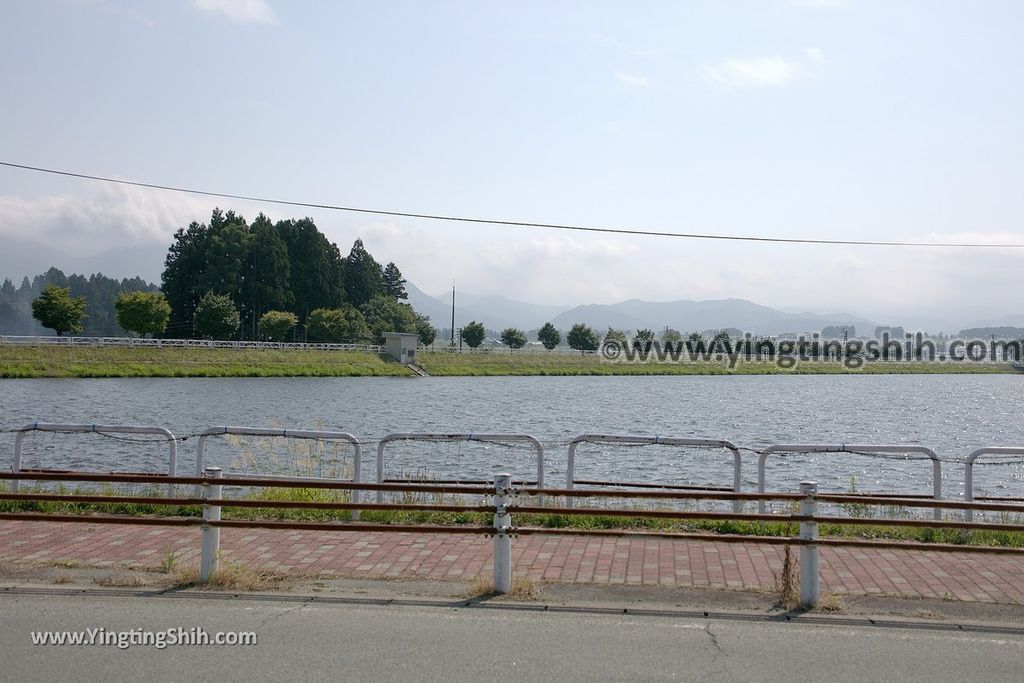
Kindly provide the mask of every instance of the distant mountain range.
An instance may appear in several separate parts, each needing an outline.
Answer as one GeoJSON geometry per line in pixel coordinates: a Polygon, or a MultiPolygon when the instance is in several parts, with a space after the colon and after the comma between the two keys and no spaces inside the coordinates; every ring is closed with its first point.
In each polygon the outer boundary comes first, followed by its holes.
{"type": "MultiPolygon", "coordinates": [[[[550,322],[563,331],[580,321],[602,332],[609,327],[630,330],[648,328],[658,331],[668,326],[683,332],[736,328],[756,334],[781,334],[819,331],[826,325],[854,324],[860,336],[871,336],[877,323],[863,316],[841,311],[813,311],[798,307],[771,308],[742,299],[686,300],[656,302],[632,299],[613,304],[598,304],[557,306],[528,303],[501,296],[481,296],[458,290],[456,304],[456,328],[475,319],[493,330],[515,327],[530,331],[550,322]]],[[[159,283],[167,248],[153,244],[117,247],[88,257],[69,257],[59,249],[44,247],[16,237],[5,236],[0,256],[0,278],[9,277],[18,284],[22,276],[43,273],[53,265],[67,273],[99,273],[116,278],[140,276],[149,282],[159,283]]],[[[909,330],[955,333],[961,328],[1024,327],[1024,313],[993,319],[958,322],[909,316],[879,320],[884,325],[901,325],[909,330]]],[[[409,301],[418,312],[428,315],[437,328],[449,328],[451,323],[451,292],[432,297],[408,282],[409,301]]]]}
{"type": "Polygon", "coordinates": [[[149,282],[159,284],[168,250],[166,245],[145,244],[117,247],[89,256],[69,256],[65,249],[41,246],[36,243],[10,236],[3,236],[3,247],[0,251],[0,278],[10,278],[17,285],[24,276],[30,277],[45,272],[51,267],[56,267],[68,275],[75,273],[87,275],[98,273],[117,279],[140,277],[149,282]]]}
{"type": "MultiPolygon", "coordinates": [[[[872,334],[876,323],[862,317],[845,313],[826,314],[786,312],[740,299],[730,299],[699,301],[683,300],[664,302],[653,302],[633,299],[614,304],[595,304],[576,306],[555,306],[531,304],[497,296],[479,296],[456,291],[455,325],[460,327],[473,320],[484,323],[489,329],[496,330],[511,326],[533,331],[549,321],[563,331],[580,321],[602,332],[608,328],[632,330],[647,328],[657,331],[668,326],[683,332],[699,331],[732,327],[758,334],[778,334],[817,331],[826,325],[855,324],[859,334],[872,334]]],[[[408,283],[409,301],[417,311],[430,316],[433,323],[440,328],[451,326],[451,295],[431,296],[408,283]]]]}

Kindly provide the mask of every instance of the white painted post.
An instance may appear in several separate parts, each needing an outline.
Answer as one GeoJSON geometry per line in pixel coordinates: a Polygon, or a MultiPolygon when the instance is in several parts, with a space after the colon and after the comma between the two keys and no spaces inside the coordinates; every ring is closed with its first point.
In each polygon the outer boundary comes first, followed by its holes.
{"type": "Polygon", "coordinates": [[[493,575],[494,591],[499,594],[508,593],[511,587],[511,538],[507,531],[511,528],[511,518],[507,508],[511,486],[511,474],[502,473],[495,476],[495,483],[494,548],[493,575]]]}
{"type": "MultiPolygon", "coordinates": [[[[220,527],[209,526],[208,522],[221,520],[221,506],[204,504],[203,510],[202,541],[200,568],[200,581],[207,582],[218,567],[220,547],[220,527]]],[[[222,496],[222,484],[204,484],[204,500],[218,499],[222,496]]],[[[203,470],[206,477],[220,478],[224,475],[221,467],[208,467],[203,470]]]]}
{"type": "MultiPolygon", "coordinates": [[[[817,545],[801,545],[800,554],[800,606],[806,608],[813,608],[818,601],[820,590],[819,556],[817,545]]],[[[817,482],[811,481],[800,482],[800,492],[804,497],[800,503],[800,515],[814,518],[816,514],[816,504],[817,482]]],[[[815,541],[818,537],[818,526],[816,522],[800,522],[800,540],[815,541]]]]}

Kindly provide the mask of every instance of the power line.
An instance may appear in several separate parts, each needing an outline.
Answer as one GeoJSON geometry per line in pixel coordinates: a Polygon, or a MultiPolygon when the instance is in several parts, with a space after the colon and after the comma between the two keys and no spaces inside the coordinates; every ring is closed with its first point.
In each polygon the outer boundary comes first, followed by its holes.
{"type": "Polygon", "coordinates": [[[913,242],[897,241],[844,240],[768,237],[658,231],[491,219],[374,209],[270,198],[194,189],[151,183],[126,180],[0,161],[0,166],[62,176],[144,188],[263,203],[376,215],[491,225],[589,232],[594,233],[710,240],[774,243],[861,246],[908,247],[983,248],[1024,248],[1024,242],[1015,244],[913,242]]]}

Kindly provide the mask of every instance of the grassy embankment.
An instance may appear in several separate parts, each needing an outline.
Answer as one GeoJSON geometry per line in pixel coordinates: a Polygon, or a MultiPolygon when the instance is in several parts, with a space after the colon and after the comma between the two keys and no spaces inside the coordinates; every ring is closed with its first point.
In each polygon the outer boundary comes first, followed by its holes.
{"type": "MultiPolygon", "coordinates": [[[[249,350],[192,348],[56,347],[0,346],[0,378],[182,377],[383,376],[410,376],[408,369],[372,353],[302,350],[249,350]]],[[[732,370],[725,362],[669,363],[608,362],[595,355],[520,353],[495,350],[487,353],[426,352],[418,354],[418,361],[431,375],[442,376],[702,375],[755,374],[984,374],[1017,372],[1010,364],[915,362],[872,363],[856,370],[849,370],[837,363],[804,362],[788,370],[769,362],[741,362],[732,370]]]]}
{"type": "Polygon", "coordinates": [[[417,360],[431,375],[444,376],[531,375],[678,375],[844,374],[987,374],[1016,372],[1010,364],[911,362],[872,363],[855,370],[850,370],[836,362],[805,362],[789,369],[780,368],[773,362],[739,361],[735,368],[729,369],[727,362],[609,362],[594,354],[585,355],[532,353],[518,354],[500,350],[486,353],[466,353],[428,352],[419,354],[417,360]]]}
{"type": "MultiPolygon", "coordinates": [[[[799,530],[796,523],[701,520],[674,520],[643,517],[643,508],[638,508],[637,517],[602,516],[598,509],[593,516],[542,514],[514,514],[515,525],[527,527],[597,529],[624,529],[640,531],[685,532],[795,537],[799,530]]],[[[824,524],[818,529],[823,537],[908,541],[965,545],[1024,547],[1024,533],[1000,531],[973,531],[903,527],[896,525],[856,525],[824,524]]],[[[141,505],[131,503],[99,504],[17,501],[0,501],[0,512],[42,512],[54,514],[101,514],[192,517],[201,516],[200,506],[175,506],[141,505]]],[[[359,521],[386,524],[434,524],[483,526],[491,523],[492,515],[485,513],[426,512],[408,511],[364,511],[359,521]]],[[[280,509],[268,506],[264,508],[222,508],[223,519],[264,519],[325,522],[342,522],[351,520],[349,511],[280,509]]],[[[349,494],[318,489],[257,489],[241,497],[246,499],[330,502],[348,502],[349,494]]],[[[842,507],[849,516],[899,518],[906,516],[906,511],[898,508],[880,509],[853,504],[842,507]]],[[[405,494],[402,503],[425,502],[437,504],[479,504],[452,496],[433,494],[405,494]]],[[[999,522],[1020,524],[1022,520],[1015,516],[1000,515],[999,522]]],[[[134,495],[164,495],[162,489],[134,495]]],[[[106,489],[98,493],[114,495],[114,490],[106,489]]],[[[549,499],[549,504],[558,505],[559,501],[549,499]]]]}
{"type": "Polygon", "coordinates": [[[89,347],[39,347],[0,345],[0,378],[189,377],[279,377],[302,376],[404,376],[411,374],[407,369],[371,353],[303,350],[244,350],[240,349],[89,347]]]}

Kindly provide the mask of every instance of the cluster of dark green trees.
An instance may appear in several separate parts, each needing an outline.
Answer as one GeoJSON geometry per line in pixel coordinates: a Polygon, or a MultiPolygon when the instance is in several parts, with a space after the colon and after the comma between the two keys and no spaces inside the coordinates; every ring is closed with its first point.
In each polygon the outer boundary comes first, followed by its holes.
{"type": "MultiPolygon", "coordinates": [[[[577,323],[572,326],[565,339],[570,348],[582,351],[593,351],[597,349],[601,339],[597,332],[585,324],[577,323]]],[[[472,348],[477,348],[486,338],[486,327],[481,323],[473,321],[463,327],[460,332],[461,340],[472,348]]],[[[503,330],[500,335],[501,342],[511,350],[522,348],[527,342],[527,335],[523,330],[511,327],[503,330]]],[[[538,339],[547,350],[552,350],[562,342],[562,334],[548,321],[537,333],[538,339]]]]}
{"type": "Polygon", "coordinates": [[[275,223],[261,213],[251,224],[234,212],[215,209],[208,224],[195,222],[177,231],[165,262],[161,288],[172,310],[167,336],[320,341],[356,343],[379,341],[384,331],[416,332],[424,344],[432,343],[436,332],[427,317],[417,314],[408,303],[404,279],[394,262],[382,267],[357,239],[346,257],[321,233],[311,218],[282,220],[275,223]]]}
{"type": "MultiPolygon", "coordinates": [[[[667,328],[658,336],[650,329],[638,329],[631,337],[624,331],[610,328],[602,335],[585,323],[575,323],[565,335],[565,342],[570,348],[584,352],[597,350],[602,342],[616,342],[622,347],[630,346],[650,350],[656,338],[662,345],[680,345],[693,352],[725,352],[735,348],[737,344],[758,344],[759,338],[745,339],[734,329],[720,331],[710,338],[696,332],[685,336],[677,330],[667,328]]],[[[484,340],[486,335],[484,325],[475,321],[463,327],[460,334],[462,341],[472,348],[478,347],[484,340]]],[[[548,321],[537,332],[537,339],[548,351],[562,343],[562,333],[548,321]]],[[[500,333],[500,342],[511,350],[522,348],[527,342],[527,334],[518,328],[507,328],[500,333]]]]}
{"type": "Polygon", "coordinates": [[[158,287],[139,278],[116,280],[100,274],[67,276],[58,268],[50,268],[46,273],[22,280],[17,288],[10,279],[5,279],[0,287],[0,333],[14,335],[47,335],[47,327],[33,316],[33,302],[40,297],[48,286],[66,288],[70,297],[85,300],[77,331],[73,329],[66,330],[90,336],[124,336],[125,330],[118,322],[115,302],[119,295],[137,292],[159,292],[158,287]]]}

